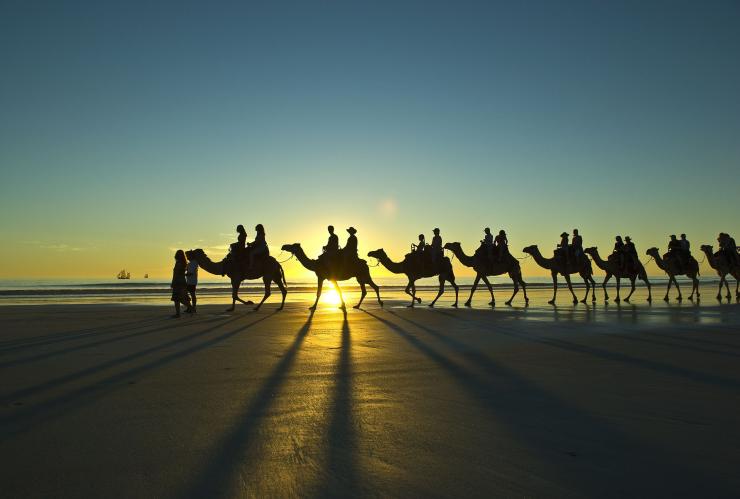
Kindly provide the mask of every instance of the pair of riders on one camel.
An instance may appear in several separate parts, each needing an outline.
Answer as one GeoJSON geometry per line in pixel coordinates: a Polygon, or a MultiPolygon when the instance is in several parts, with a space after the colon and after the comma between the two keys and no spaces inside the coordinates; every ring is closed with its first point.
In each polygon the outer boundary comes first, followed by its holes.
{"type": "Polygon", "coordinates": [[[439,228],[433,228],[434,235],[431,244],[427,244],[425,238],[424,234],[419,234],[417,243],[411,243],[411,252],[406,255],[407,259],[416,263],[423,268],[436,268],[443,259],[443,246],[439,228]]]}
{"type": "Polygon", "coordinates": [[[560,234],[561,239],[553,255],[560,260],[566,267],[572,263],[579,264],[585,257],[583,249],[583,241],[578,229],[573,229],[573,238],[571,242],[569,242],[569,235],[566,231],[560,234]]]}
{"type": "Polygon", "coordinates": [[[341,263],[346,266],[354,261],[359,260],[358,253],[358,240],[356,236],[357,231],[353,226],[346,229],[349,235],[345,246],[340,248],[338,237],[335,233],[333,225],[329,225],[327,229],[329,233],[329,237],[327,243],[323,248],[323,253],[319,256],[319,260],[322,260],[328,263],[341,263]]]}
{"type": "Polygon", "coordinates": [[[494,238],[489,227],[484,228],[484,239],[480,241],[480,245],[475,254],[478,257],[488,261],[491,265],[495,262],[503,262],[509,255],[507,234],[504,230],[500,230],[497,236],[494,238]]]}
{"type": "Polygon", "coordinates": [[[686,269],[692,261],[696,261],[691,254],[690,249],[690,243],[685,234],[681,234],[679,239],[677,239],[676,235],[671,235],[668,245],[668,252],[663,257],[664,259],[673,261],[677,263],[680,269],[686,269]]]}
{"type": "Polygon", "coordinates": [[[262,224],[257,224],[255,228],[256,234],[254,241],[247,243],[247,233],[243,225],[238,225],[236,229],[238,234],[236,242],[231,244],[227,258],[232,258],[239,262],[245,263],[249,269],[262,262],[269,254],[269,249],[266,240],[265,231],[262,224]]]}
{"type": "Polygon", "coordinates": [[[731,267],[735,267],[740,266],[740,254],[738,254],[739,249],[733,237],[726,233],[720,233],[717,239],[719,246],[719,254],[723,255],[731,267]]]}
{"type": "Polygon", "coordinates": [[[622,236],[618,235],[615,238],[615,243],[613,251],[611,255],[609,255],[608,260],[613,262],[616,261],[620,270],[625,273],[632,272],[637,272],[641,267],[635,245],[630,236],[626,236],[623,241],[622,236]]]}

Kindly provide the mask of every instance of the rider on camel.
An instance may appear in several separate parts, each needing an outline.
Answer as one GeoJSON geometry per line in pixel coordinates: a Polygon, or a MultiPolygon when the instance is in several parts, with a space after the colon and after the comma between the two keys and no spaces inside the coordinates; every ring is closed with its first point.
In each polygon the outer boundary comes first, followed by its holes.
{"type": "Polygon", "coordinates": [[[615,243],[613,251],[613,255],[615,255],[618,260],[619,269],[624,269],[625,259],[625,245],[623,241],[621,236],[617,235],[615,238],[615,243]]]}
{"type": "Polygon", "coordinates": [[[632,241],[630,236],[626,236],[625,239],[624,254],[625,252],[627,262],[631,265],[633,269],[639,269],[638,261],[639,261],[635,245],[632,241]]]}
{"type": "Polygon", "coordinates": [[[569,264],[569,235],[566,231],[560,234],[561,240],[557,247],[561,257],[563,260],[566,266],[569,264]]]}
{"type": "Polygon", "coordinates": [[[508,246],[508,242],[506,234],[504,230],[500,230],[498,234],[495,238],[493,243],[498,255],[498,261],[501,262],[503,261],[505,257],[509,255],[508,246]]]}
{"type": "Polygon", "coordinates": [[[582,238],[579,234],[578,229],[573,229],[573,237],[571,247],[573,251],[576,262],[580,261],[584,255],[583,250],[583,245],[582,238]]]}
{"type": "Polygon", "coordinates": [[[255,240],[248,245],[251,249],[249,256],[249,267],[252,268],[256,259],[269,255],[269,250],[266,241],[265,231],[262,224],[258,224],[255,228],[256,234],[255,240]]]}
{"type": "Polygon", "coordinates": [[[490,227],[486,227],[484,230],[485,235],[483,240],[481,242],[486,251],[486,255],[491,262],[493,259],[494,243],[494,239],[490,231],[490,227]]]}
{"type": "Polygon", "coordinates": [[[718,239],[720,251],[725,257],[728,262],[731,266],[737,266],[740,259],[740,255],[738,255],[738,249],[734,239],[729,234],[725,233],[720,233],[718,239]]]}
{"type": "Polygon", "coordinates": [[[355,235],[357,231],[354,227],[349,227],[346,231],[350,234],[344,247],[342,251],[345,264],[358,259],[358,241],[355,235]]]}
{"type": "Polygon", "coordinates": [[[440,228],[436,228],[432,230],[434,234],[431,245],[431,257],[433,265],[437,265],[440,260],[442,259],[443,255],[442,239],[440,235],[440,228]]]}

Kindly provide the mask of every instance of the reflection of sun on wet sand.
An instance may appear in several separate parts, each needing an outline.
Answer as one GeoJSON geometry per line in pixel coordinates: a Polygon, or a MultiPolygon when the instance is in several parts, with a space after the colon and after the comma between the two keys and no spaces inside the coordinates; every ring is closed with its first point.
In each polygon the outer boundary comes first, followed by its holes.
{"type": "MultiPolygon", "coordinates": [[[[3,334],[0,340],[0,444],[4,456],[0,477],[6,497],[152,496],[169,497],[291,496],[663,496],[729,497],[739,491],[740,433],[736,420],[740,405],[740,305],[645,304],[646,290],[638,290],[632,304],[544,306],[551,290],[531,291],[531,306],[485,308],[488,298],[482,293],[473,310],[449,308],[452,297],[432,309],[407,309],[404,296],[389,296],[383,309],[374,304],[342,314],[327,291],[315,314],[309,315],[310,294],[276,314],[277,303],[252,313],[246,306],[224,315],[224,303],[199,305],[199,315],[168,321],[169,307],[92,305],[0,307],[3,334]]],[[[437,294],[433,289],[421,294],[425,302],[437,294]]]]}

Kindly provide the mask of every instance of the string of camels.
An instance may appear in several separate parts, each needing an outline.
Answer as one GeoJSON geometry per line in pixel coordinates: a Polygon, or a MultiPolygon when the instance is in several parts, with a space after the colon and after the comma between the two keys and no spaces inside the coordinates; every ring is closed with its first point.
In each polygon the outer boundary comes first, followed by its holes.
{"type": "MultiPolygon", "coordinates": [[[[439,284],[437,295],[428,305],[432,308],[445,291],[445,283],[450,283],[455,293],[454,307],[458,307],[458,291],[451,259],[443,254],[441,249],[450,251],[461,264],[475,271],[475,278],[465,305],[469,307],[480,282],[485,284],[491,296],[490,306],[495,306],[494,290],[488,277],[508,275],[513,284],[513,292],[505,304],[510,306],[521,288],[525,304],[529,303],[526,284],[523,278],[519,259],[509,253],[507,246],[495,256],[484,240],[473,255],[466,254],[460,242],[449,242],[436,248],[425,244],[420,234],[420,246],[412,245],[412,250],[400,261],[393,261],[382,247],[367,254],[392,273],[405,275],[408,281],[404,291],[410,298],[409,308],[423,301],[416,294],[416,280],[437,277],[439,284]]],[[[564,278],[575,305],[579,301],[572,287],[571,275],[578,274],[585,284],[585,294],[579,302],[587,303],[590,293],[592,302],[596,302],[596,283],[593,278],[593,263],[606,274],[601,284],[605,301],[609,301],[607,284],[613,276],[616,280],[616,303],[620,302],[621,279],[629,279],[630,293],[622,299],[628,303],[635,291],[637,278],[645,283],[648,293],[647,301],[652,302],[652,289],[643,263],[639,261],[632,245],[635,257],[627,263],[615,252],[604,260],[596,247],[588,247],[574,254],[570,246],[555,250],[553,257],[545,257],[535,244],[521,250],[540,266],[550,272],[553,284],[553,294],[549,304],[554,304],[557,296],[559,275],[564,278]]],[[[356,278],[361,290],[359,302],[353,308],[360,308],[367,294],[367,285],[374,289],[379,305],[383,306],[379,287],[372,279],[367,261],[357,256],[355,230],[351,228],[350,239],[343,249],[339,247],[331,226],[329,244],[316,260],[309,257],[299,243],[285,244],[281,249],[297,259],[303,267],[315,273],[317,279],[316,298],[310,309],[315,309],[321,296],[324,281],[331,281],[338,293],[342,309],[345,304],[338,282],[356,278]]],[[[279,310],[283,308],[287,293],[287,283],[281,263],[268,253],[255,261],[249,258],[250,246],[242,241],[232,244],[228,255],[219,262],[213,262],[201,248],[187,252],[206,271],[212,274],[229,277],[232,289],[232,303],[229,311],[234,310],[236,302],[250,305],[254,303],[239,298],[239,289],[242,281],[261,279],[264,285],[264,295],[254,310],[258,310],[271,294],[271,286],[274,282],[280,290],[282,298],[279,310]]],[[[670,288],[675,284],[678,302],[683,298],[676,276],[686,276],[691,280],[692,289],[688,299],[699,301],[699,262],[686,251],[686,258],[676,256],[671,250],[663,256],[655,246],[645,252],[669,278],[664,301],[669,301],[670,288]]],[[[736,279],[735,299],[740,301],[740,257],[732,239],[734,253],[728,254],[726,247],[715,253],[711,245],[700,246],[707,262],[720,278],[717,299],[722,301],[722,286],[726,289],[725,298],[730,301],[731,297],[727,275],[736,279]]]]}

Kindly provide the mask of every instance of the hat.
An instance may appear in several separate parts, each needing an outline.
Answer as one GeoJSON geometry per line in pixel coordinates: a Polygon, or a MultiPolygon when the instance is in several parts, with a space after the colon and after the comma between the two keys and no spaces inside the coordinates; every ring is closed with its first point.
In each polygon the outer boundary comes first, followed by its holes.
{"type": "Polygon", "coordinates": [[[506,233],[503,229],[499,231],[499,235],[505,235],[506,233]]]}
{"type": "Polygon", "coordinates": [[[626,236],[625,239],[625,240],[630,241],[631,241],[631,237],[630,236],[626,236]]]}
{"type": "Polygon", "coordinates": [[[559,236],[562,237],[567,237],[570,235],[566,232],[564,232],[559,236]]]}
{"type": "Polygon", "coordinates": [[[350,228],[346,229],[348,233],[353,234],[354,234],[358,231],[353,227],[348,227],[350,228]]]}
{"type": "Polygon", "coordinates": [[[483,230],[486,232],[490,232],[490,228],[488,227],[487,227],[483,230]]]}
{"type": "Polygon", "coordinates": [[[435,233],[437,233],[441,230],[438,228],[434,228],[433,231],[435,233]]]}

